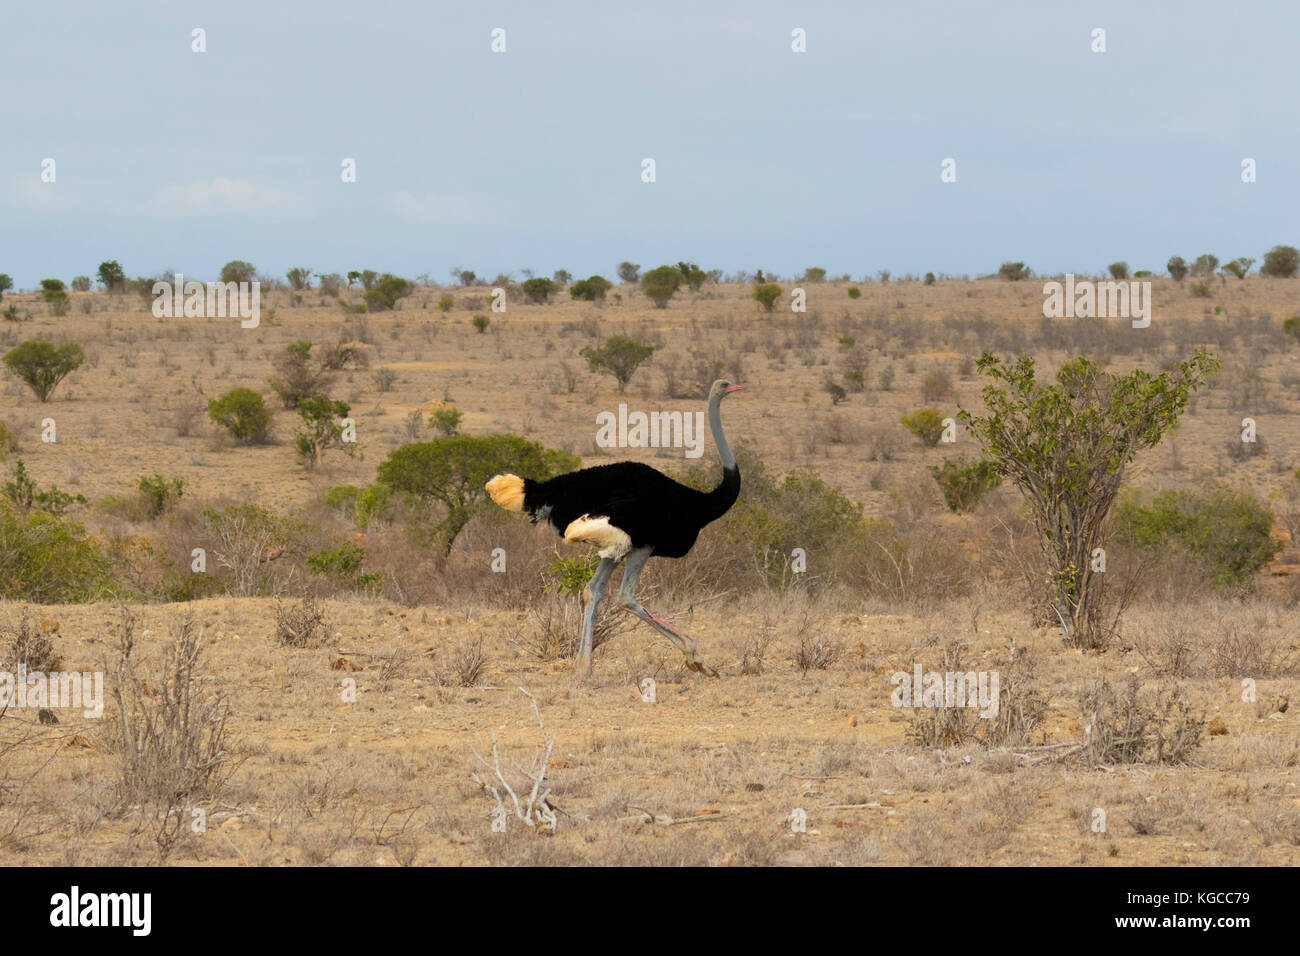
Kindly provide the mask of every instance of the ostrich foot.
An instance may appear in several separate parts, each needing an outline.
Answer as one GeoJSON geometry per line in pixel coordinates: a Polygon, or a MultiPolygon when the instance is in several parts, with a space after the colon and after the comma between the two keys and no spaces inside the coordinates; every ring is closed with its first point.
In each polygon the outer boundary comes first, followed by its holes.
{"type": "Polygon", "coordinates": [[[669,624],[639,604],[632,606],[624,605],[630,612],[662,633],[681,651],[686,659],[687,668],[713,678],[719,678],[718,672],[709,666],[700,655],[693,640],[679,632],[669,624]]]}

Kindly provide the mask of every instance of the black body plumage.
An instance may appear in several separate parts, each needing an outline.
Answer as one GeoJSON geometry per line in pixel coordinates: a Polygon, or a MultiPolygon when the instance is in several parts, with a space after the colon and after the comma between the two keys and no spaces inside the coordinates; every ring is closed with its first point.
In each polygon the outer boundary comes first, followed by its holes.
{"type": "Polygon", "coordinates": [[[584,516],[608,518],[610,524],[629,534],[634,548],[652,547],[654,556],[680,558],[689,552],[701,529],[727,512],[739,495],[740,477],[738,468],[724,469],[723,481],[711,491],[705,492],[687,487],[647,465],[637,462],[618,462],[575,471],[542,482],[524,478],[524,510],[535,520],[547,520],[562,535],[570,523],[584,516]]]}

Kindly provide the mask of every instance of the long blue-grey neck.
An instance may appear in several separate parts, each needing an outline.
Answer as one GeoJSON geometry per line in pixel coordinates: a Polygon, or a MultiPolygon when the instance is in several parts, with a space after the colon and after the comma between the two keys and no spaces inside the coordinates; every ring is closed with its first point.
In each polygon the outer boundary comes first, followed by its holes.
{"type": "Polygon", "coordinates": [[[719,452],[724,469],[731,470],[736,469],[736,459],[729,446],[722,428],[720,415],[721,393],[711,399],[709,403],[708,413],[710,428],[719,452]]]}

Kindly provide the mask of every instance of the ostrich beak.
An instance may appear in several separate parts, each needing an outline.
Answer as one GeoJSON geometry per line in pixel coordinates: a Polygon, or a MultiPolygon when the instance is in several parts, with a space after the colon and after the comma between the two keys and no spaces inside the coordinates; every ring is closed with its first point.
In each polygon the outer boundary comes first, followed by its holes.
{"type": "Polygon", "coordinates": [[[739,384],[734,384],[724,390],[724,393],[728,393],[743,389],[746,386],[739,384]]]}

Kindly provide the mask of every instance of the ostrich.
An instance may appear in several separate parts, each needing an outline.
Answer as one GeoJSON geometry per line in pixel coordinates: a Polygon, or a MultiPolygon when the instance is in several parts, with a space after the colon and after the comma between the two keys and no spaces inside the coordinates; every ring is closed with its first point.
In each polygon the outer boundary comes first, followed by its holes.
{"type": "Polygon", "coordinates": [[[712,677],[719,675],[702,660],[693,641],[645,608],[634,594],[644,565],[651,556],[681,558],[691,550],[701,529],[726,513],[737,499],[741,481],[736,459],[728,445],[721,426],[720,405],[724,396],[743,387],[725,380],[714,381],[708,399],[708,421],[723,464],[723,481],[711,491],[703,492],[682,485],[653,468],[638,462],[620,462],[587,468],[540,482],[510,474],[496,475],[485,486],[493,501],[506,510],[527,513],[533,521],[547,520],[567,541],[597,544],[600,562],[583,592],[583,612],[577,662],[578,673],[591,674],[594,613],[616,565],[627,558],[617,600],[621,606],[666,636],[685,655],[688,667],[712,677]]]}

